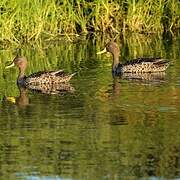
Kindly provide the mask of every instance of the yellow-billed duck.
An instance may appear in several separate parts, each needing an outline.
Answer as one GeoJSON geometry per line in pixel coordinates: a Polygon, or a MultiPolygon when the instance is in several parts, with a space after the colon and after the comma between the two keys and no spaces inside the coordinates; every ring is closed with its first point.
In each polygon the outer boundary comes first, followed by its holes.
{"type": "Polygon", "coordinates": [[[18,85],[27,87],[30,86],[47,86],[45,85],[49,86],[57,84],[64,83],[68,82],[75,74],[76,73],[70,74],[66,74],[63,70],[53,71],[42,71],[34,73],[26,77],[25,75],[25,71],[27,66],[27,61],[26,57],[20,56],[22,57],[15,57],[15,58],[12,63],[8,66],[5,67],[7,68],[11,68],[9,67],[17,66],[19,69],[19,74],[17,79],[17,83],[18,85]]]}
{"type": "Polygon", "coordinates": [[[169,65],[169,62],[165,59],[150,57],[138,58],[131,61],[127,62],[123,64],[120,63],[119,60],[120,51],[117,44],[113,40],[106,45],[105,49],[97,53],[97,54],[101,54],[106,52],[110,52],[113,56],[112,71],[113,74],[116,75],[124,73],[147,73],[162,72],[166,70],[169,65]]]}

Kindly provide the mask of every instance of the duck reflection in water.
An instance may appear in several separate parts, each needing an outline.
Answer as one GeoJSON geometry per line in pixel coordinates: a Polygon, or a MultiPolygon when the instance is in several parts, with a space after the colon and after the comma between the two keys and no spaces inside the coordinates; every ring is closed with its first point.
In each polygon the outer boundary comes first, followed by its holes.
{"type": "Polygon", "coordinates": [[[10,96],[6,97],[4,97],[3,102],[9,102],[18,106],[22,108],[24,108],[29,105],[29,101],[28,92],[29,90],[35,92],[35,93],[39,93],[40,92],[41,94],[56,95],[62,96],[68,93],[74,93],[75,90],[74,87],[71,86],[70,83],[61,83],[61,85],[56,86],[58,87],[52,86],[54,87],[49,88],[46,86],[44,87],[40,86],[37,90],[37,85],[35,89],[34,90],[32,86],[31,89],[27,88],[23,86],[18,86],[19,92],[19,96],[17,97],[10,96]]]}
{"type": "Polygon", "coordinates": [[[165,73],[161,72],[162,73],[146,73],[138,75],[136,72],[136,74],[132,73],[124,73],[120,76],[115,76],[113,77],[113,81],[109,90],[106,91],[107,94],[108,92],[108,99],[111,103],[113,108],[109,110],[110,112],[110,122],[108,122],[112,125],[126,125],[129,123],[126,117],[127,116],[124,116],[128,111],[123,105],[120,109],[118,106],[118,108],[115,106],[119,105],[119,101],[121,98],[120,99],[122,89],[124,89],[124,84],[123,82],[127,81],[128,83],[132,83],[130,86],[134,84],[137,84],[139,87],[145,85],[155,86],[165,82],[165,73]]]}
{"type": "Polygon", "coordinates": [[[20,108],[24,108],[29,105],[28,89],[24,87],[20,86],[18,86],[19,92],[19,96],[17,97],[9,96],[5,97],[7,96],[4,96],[3,101],[4,103],[8,102],[9,103],[14,104],[20,107],[20,108]]]}
{"type": "Polygon", "coordinates": [[[28,88],[29,89],[32,91],[39,92],[44,94],[55,95],[62,95],[66,93],[74,93],[75,89],[74,88],[70,83],[66,82],[67,83],[61,83],[52,85],[51,83],[50,85],[44,84],[44,85],[42,84],[38,86],[39,85],[29,85],[28,88]]]}
{"type": "Polygon", "coordinates": [[[158,72],[154,73],[124,73],[119,76],[123,79],[124,79],[138,82],[151,84],[152,83],[158,83],[165,82],[166,79],[165,78],[166,73],[164,72],[158,72]]]}
{"type": "MultiPolygon", "coordinates": [[[[166,75],[166,73],[164,72],[158,72],[156,73],[135,73],[124,73],[119,76],[112,76],[112,82],[109,87],[109,88],[104,91],[104,97],[108,97],[108,99],[113,101],[117,101],[118,97],[120,97],[121,96],[122,86],[124,86],[124,83],[128,83],[131,86],[135,85],[135,84],[139,86],[158,86],[163,84],[167,82],[166,75]]],[[[112,103],[115,104],[116,104],[116,102],[112,103]]]]}
{"type": "Polygon", "coordinates": [[[165,83],[166,81],[166,73],[164,72],[158,72],[156,73],[124,73],[119,76],[113,76],[113,95],[117,96],[118,95],[120,94],[120,88],[121,80],[128,80],[126,81],[137,83],[142,85],[145,84],[149,84],[149,85],[165,83]]]}

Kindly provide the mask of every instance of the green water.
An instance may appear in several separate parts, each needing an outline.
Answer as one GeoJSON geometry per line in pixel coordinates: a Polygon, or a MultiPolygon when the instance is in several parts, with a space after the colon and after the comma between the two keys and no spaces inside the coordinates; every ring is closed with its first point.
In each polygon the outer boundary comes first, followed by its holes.
{"type": "Polygon", "coordinates": [[[21,50],[21,54],[27,56],[29,63],[27,74],[41,70],[46,70],[63,68],[66,72],[79,72],[71,81],[71,86],[75,88],[75,93],[68,92],[62,95],[51,95],[22,90],[21,97],[16,84],[16,77],[18,73],[16,69],[4,70],[5,64],[14,57],[17,52],[17,48],[5,49],[0,49],[0,81],[1,85],[0,92],[0,175],[1,179],[22,179],[33,180],[46,179],[50,180],[55,179],[82,179],[93,180],[98,179],[108,180],[165,179],[176,179],[180,178],[180,68],[180,55],[179,51],[180,39],[173,37],[173,39],[156,37],[147,37],[132,35],[128,37],[124,37],[123,41],[118,38],[118,42],[122,48],[121,57],[123,62],[129,59],[141,56],[160,56],[170,60],[171,64],[165,75],[159,79],[146,78],[142,81],[136,79],[118,78],[113,79],[111,75],[111,57],[107,55],[96,56],[96,52],[103,48],[104,40],[98,40],[94,39],[82,40],[70,43],[61,41],[43,45],[39,47],[24,46],[21,50]],[[14,97],[20,96],[15,102],[14,97]]]}

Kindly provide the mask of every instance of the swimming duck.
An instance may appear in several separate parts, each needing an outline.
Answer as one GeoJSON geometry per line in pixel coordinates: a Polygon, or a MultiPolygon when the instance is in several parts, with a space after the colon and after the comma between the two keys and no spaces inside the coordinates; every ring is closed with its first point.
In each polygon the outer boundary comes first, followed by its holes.
{"type": "Polygon", "coordinates": [[[110,52],[113,56],[112,71],[113,75],[116,75],[124,73],[147,73],[162,72],[166,70],[169,65],[169,63],[167,60],[159,58],[148,57],[146,58],[138,58],[131,61],[127,62],[123,64],[120,63],[119,60],[120,51],[117,44],[113,40],[106,45],[105,49],[97,53],[97,54],[101,54],[106,52],[110,52]]]}
{"type": "Polygon", "coordinates": [[[19,69],[19,74],[17,80],[17,84],[21,86],[27,87],[31,87],[31,86],[35,87],[45,86],[53,86],[61,83],[65,83],[69,81],[75,74],[76,73],[70,74],[64,74],[66,73],[62,70],[54,71],[43,71],[37,72],[32,74],[27,77],[25,76],[25,72],[27,65],[27,61],[26,57],[20,56],[22,57],[15,57],[15,58],[12,63],[8,66],[6,66],[6,68],[10,68],[14,66],[17,66],[19,69]]]}

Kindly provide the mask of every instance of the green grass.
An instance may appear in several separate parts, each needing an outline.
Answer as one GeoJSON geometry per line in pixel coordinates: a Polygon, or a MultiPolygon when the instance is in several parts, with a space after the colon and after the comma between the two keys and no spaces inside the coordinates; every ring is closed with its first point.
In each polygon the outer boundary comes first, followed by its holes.
{"type": "Polygon", "coordinates": [[[21,0],[1,0],[0,5],[0,29],[1,33],[0,40],[3,44],[11,43],[19,44],[36,41],[42,38],[55,39],[64,34],[69,39],[75,36],[75,37],[82,34],[86,34],[90,32],[103,34],[108,33],[112,34],[128,31],[144,33],[164,32],[162,30],[176,32],[180,27],[180,15],[179,11],[180,3],[176,0],[159,0],[155,1],[151,0],[100,0],[89,1],[81,0],[82,1],[74,0],[66,0],[62,1],[52,0],[25,0],[27,1],[21,0]]]}

